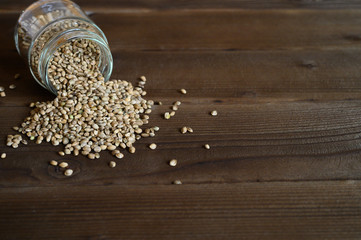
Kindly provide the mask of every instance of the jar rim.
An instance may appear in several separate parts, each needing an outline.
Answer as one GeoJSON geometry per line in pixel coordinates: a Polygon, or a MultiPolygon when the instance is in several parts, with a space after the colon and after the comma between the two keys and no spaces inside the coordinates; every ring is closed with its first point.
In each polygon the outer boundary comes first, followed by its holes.
{"type": "MultiPolygon", "coordinates": [[[[95,28],[101,35],[101,38],[106,42],[104,43],[108,44],[107,38],[105,36],[104,32],[93,22],[89,19],[86,19],[78,17],[63,17],[51,22],[44,26],[42,30],[38,32],[31,42],[30,46],[29,47],[27,55],[28,65],[31,66],[32,62],[31,54],[36,41],[37,41],[40,36],[52,25],[58,23],[62,21],[71,20],[83,21],[95,28]]],[[[33,71],[32,67],[30,67],[30,71],[33,77],[40,85],[46,89],[47,89],[47,87],[36,75],[33,71]]],[[[78,28],[72,28],[74,29],[69,29],[65,30],[55,37],[55,39],[70,31],[77,30],[81,31],[85,31],[85,30],[78,28]]],[[[45,49],[49,42],[44,45],[43,49],[45,49]]],[[[90,33],[94,34],[94,36],[96,36],[93,32],[87,31],[90,33]]],[[[49,39],[50,42],[53,39],[49,39]]],[[[41,65],[39,63],[38,67],[41,65]]],[[[40,63],[40,59],[39,57],[39,61],[40,63]]],[[[38,72],[40,73],[38,68],[38,72]]]]}
{"type": "MultiPolygon", "coordinates": [[[[108,68],[106,72],[102,72],[104,79],[104,81],[108,81],[112,72],[113,66],[113,60],[111,52],[109,48],[108,43],[105,38],[103,38],[96,34],[88,30],[78,29],[70,29],[65,31],[49,41],[44,47],[41,53],[39,58],[38,71],[40,75],[40,78],[44,79],[44,85],[43,87],[49,90],[57,96],[57,91],[51,82],[48,77],[48,73],[47,69],[55,51],[60,47],[65,44],[73,40],[78,39],[87,39],[95,42],[100,48],[102,52],[107,57],[106,61],[107,61],[108,68]],[[67,38],[59,44],[60,38],[67,38]]],[[[101,59],[98,64],[100,65],[102,64],[101,59]]]]}

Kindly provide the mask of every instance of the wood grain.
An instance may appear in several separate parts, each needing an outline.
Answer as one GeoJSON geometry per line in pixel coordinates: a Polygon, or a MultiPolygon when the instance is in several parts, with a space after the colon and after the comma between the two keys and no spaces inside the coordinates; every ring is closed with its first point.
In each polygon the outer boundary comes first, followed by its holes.
{"type": "MultiPolygon", "coordinates": [[[[92,14],[92,18],[104,31],[108,38],[114,59],[113,78],[124,79],[136,84],[138,76],[147,75],[147,98],[163,102],[164,106],[154,106],[149,126],[157,125],[161,129],[155,138],[142,139],[136,143],[137,154],[125,153],[125,158],[117,162],[117,167],[111,170],[107,164],[114,159],[109,153],[102,153],[101,159],[92,161],[83,157],[60,157],[57,153],[61,148],[47,144],[23,146],[15,150],[0,144],[0,152],[7,152],[7,158],[0,161],[0,239],[358,239],[360,235],[361,125],[361,83],[360,24],[361,14],[359,1],[291,1],[283,0],[261,1],[183,1],[171,2],[167,0],[138,1],[87,1],[79,0],[79,4],[92,14]],[[75,171],[72,177],[64,177],[61,170],[47,165],[51,159],[66,160],[75,171]],[[167,122],[161,116],[176,99],[183,102],[175,117],[167,122]],[[182,135],[178,131],[184,124],[194,129],[194,134],[182,135]],[[172,168],[166,163],[172,158],[178,158],[178,167],[172,168]],[[152,142],[158,143],[157,151],[150,151],[146,146],[152,142]],[[210,117],[209,112],[215,109],[220,113],[217,117],[210,117]],[[170,185],[176,179],[180,179],[184,185],[170,185]],[[179,88],[187,88],[187,95],[180,95],[179,88]],[[207,142],[212,148],[206,151],[202,146],[207,142]]],[[[29,111],[28,102],[51,100],[53,96],[39,86],[31,77],[26,65],[17,54],[13,42],[13,28],[19,13],[30,1],[24,0],[14,2],[5,0],[0,3],[0,85],[7,87],[15,82],[16,90],[6,90],[7,98],[0,98],[0,143],[4,143],[6,135],[13,132],[10,127],[20,124],[29,111]],[[20,80],[12,80],[15,73],[21,73],[20,80]]]]}
{"type": "MultiPolygon", "coordinates": [[[[219,9],[291,9],[295,8],[300,9],[353,9],[361,7],[361,3],[356,0],[330,0],[326,1],[300,0],[260,0],[256,1],[242,0],[210,0],[206,1],[198,0],[184,0],[180,1],[162,0],[107,0],[99,1],[79,0],[75,0],[75,2],[87,11],[98,12],[144,11],[155,10],[165,10],[174,9],[181,10],[204,9],[211,9],[209,10],[219,9]]],[[[20,12],[32,3],[32,0],[19,0],[15,1],[9,0],[2,0],[0,7],[0,11],[7,11],[20,12]]]]}
{"type": "Polygon", "coordinates": [[[165,186],[159,185],[151,187],[145,186],[117,186],[97,187],[93,186],[81,187],[9,188],[4,188],[0,193],[0,224],[2,228],[0,235],[1,239],[139,239],[282,239],[358,239],[361,233],[361,196],[361,185],[359,181],[336,181],[334,182],[271,183],[215,184],[165,186]]]}

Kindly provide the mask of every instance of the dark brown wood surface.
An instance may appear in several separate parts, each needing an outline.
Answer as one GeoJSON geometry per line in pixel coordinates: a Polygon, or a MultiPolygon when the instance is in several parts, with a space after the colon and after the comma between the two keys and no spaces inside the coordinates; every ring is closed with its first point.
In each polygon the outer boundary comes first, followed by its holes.
{"type": "Polygon", "coordinates": [[[28,104],[33,101],[51,100],[53,96],[37,84],[31,77],[26,65],[16,52],[13,37],[13,30],[19,14],[31,1],[27,0],[15,1],[0,2],[0,86],[18,85],[15,90],[6,90],[7,96],[0,99],[0,152],[7,152],[7,159],[0,159],[0,239],[361,239],[361,1],[289,1],[283,0],[261,1],[171,1],[165,0],[139,1],[78,1],[105,33],[108,38],[114,59],[113,78],[127,80],[136,83],[139,76],[147,76],[147,98],[163,102],[164,106],[155,106],[150,119],[150,126],[158,125],[161,129],[154,138],[142,139],[135,144],[137,151],[134,155],[127,153],[113,170],[106,165],[113,157],[108,153],[102,153],[100,160],[90,160],[84,157],[62,157],[57,154],[61,147],[31,144],[13,150],[5,146],[6,135],[14,132],[11,127],[20,124],[30,111],[28,104]],[[76,172],[72,177],[66,178],[47,163],[52,159],[66,160],[76,172]],[[161,116],[176,99],[183,102],[174,118],[165,121],[161,116]],[[182,135],[178,131],[184,124],[194,129],[194,134],[182,135]],[[179,164],[172,169],[166,162],[177,157],[179,164]],[[158,143],[155,151],[148,150],[147,145],[152,142],[158,143]],[[210,117],[209,112],[215,109],[219,112],[217,117],[210,117]],[[184,185],[171,185],[175,179],[180,179],[184,185]],[[187,96],[178,92],[179,88],[187,88],[187,96]],[[212,145],[209,151],[201,147],[206,143],[212,145]],[[19,80],[12,79],[15,73],[22,74],[19,80]]]}

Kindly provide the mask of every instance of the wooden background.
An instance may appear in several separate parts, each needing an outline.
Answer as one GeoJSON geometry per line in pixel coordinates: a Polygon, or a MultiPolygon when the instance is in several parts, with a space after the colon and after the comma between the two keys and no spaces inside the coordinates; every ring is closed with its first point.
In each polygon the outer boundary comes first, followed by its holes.
{"type": "Polygon", "coordinates": [[[0,160],[0,239],[243,239],[361,239],[361,1],[342,1],[272,0],[268,1],[222,0],[201,1],[137,0],[76,1],[106,33],[114,58],[113,78],[126,79],[136,84],[138,76],[147,75],[147,98],[163,102],[164,106],[156,106],[151,115],[150,126],[158,125],[161,129],[155,138],[142,139],[136,143],[137,154],[125,153],[125,158],[117,161],[117,167],[111,170],[107,164],[113,157],[108,153],[102,153],[100,160],[90,160],[83,157],[61,157],[55,153],[61,149],[48,144],[21,146],[18,150],[5,147],[5,135],[13,133],[11,127],[20,124],[29,112],[28,103],[39,100],[49,100],[53,97],[33,80],[26,65],[18,55],[14,47],[13,30],[20,12],[33,1],[27,0],[1,0],[0,5],[0,86],[17,85],[15,90],[6,90],[7,97],[0,99],[0,152],[6,152],[8,157],[0,160]],[[76,173],[67,179],[47,164],[52,159],[68,161],[76,173]],[[183,101],[175,117],[168,121],[161,119],[161,114],[168,110],[170,104],[177,100],[183,101]],[[182,135],[178,129],[186,124],[194,129],[194,134],[182,135]],[[175,157],[180,163],[172,169],[166,162],[175,157]],[[158,148],[151,152],[146,145],[152,142],[158,143],[158,148]],[[219,116],[213,118],[208,113],[214,109],[218,110],[219,116]],[[182,95],[176,91],[181,88],[187,89],[188,95],[182,95]],[[174,179],[180,179],[184,185],[171,185],[174,179]],[[206,142],[211,145],[210,151],[201,148],[206,142]],[[13,80],[14,73],[21,73],[21,79],[13,80]]]}

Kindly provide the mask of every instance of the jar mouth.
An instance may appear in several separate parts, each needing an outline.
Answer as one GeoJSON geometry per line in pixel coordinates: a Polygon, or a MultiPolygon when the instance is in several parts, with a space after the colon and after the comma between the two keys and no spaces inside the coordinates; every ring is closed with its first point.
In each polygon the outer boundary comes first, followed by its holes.
{"type": "MultiPolygon", "coordinates": [[[[54,21],[49,23],[43,27],[41,31],[40,30],[34,38],[29,47],[27,55],[28,63],[30,67],[30,71],[33,77],[40,85],[46,89],[47,89],[47,87],[44,82],[40,79],[39,78],[39,74],[35,74],[32,65],[32,55],[33,49],[35,46],[35,44],[38,40],[38,38],[53,25],[58,24],[61,22],[66,21],[75,21],[84,22],[93,28],[101,37],[100,39],[103,40],[108,46],[108,42],[105,36],[105,35],[99,27],[95,24],[91,22],[91,20],[78,17],[65,17],[54,20],[54,21]]],[[[72,31],[87,31],[87,30],[79,28],[76,28],[72,29],[65,30],[57,36],[61,37],[62,34],[72,31]]],[[[87,32],[91,34],[96,37],[98,36],[92,32],[89,31],[87,32]]],[[[50,44],[45,44],[47,45],[44,45],[43,49],[47,49],[45,48],[50,44]]],[[[49,41],[49,43],[52,39],[52,37],[49,41]]],[[[35,69],[39,72],[39,69],[35,69]]],[[[16,40],[18,38],[15,38],[15,42],[16,40]]],[[[40,63],[40,59],[39,57],[39,61],[40,63]]],[[[18,43],[17,46],[18,48],[18,43]]]]}
{"type": "Polygon", "coordinates": [[[63,45],[71,41],[79,39],[84,39],[89,40],[95,42],[99,46],[100,52],[100,57],[98,66],[100,71],[103,75],[105,82],[109,80],[113,67],[113,60],[112,55],[107,43],[106,38],[103,38],[93,32],[86,30],[70,29],[65,31],[49,41],[44,47],[40,55],[39,60],[38,70],[40,77],[44,81],[42,85],[56,95],[57,95],[57,90],[53,84],[50,80],[48,74],[48,70],[50,62],[56,50],[63,45]]]}

